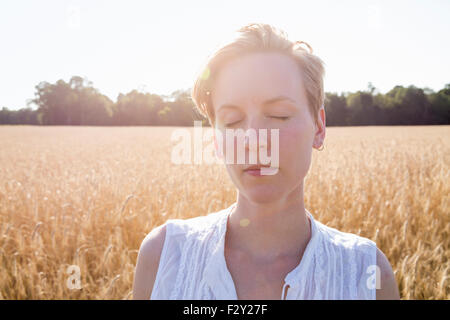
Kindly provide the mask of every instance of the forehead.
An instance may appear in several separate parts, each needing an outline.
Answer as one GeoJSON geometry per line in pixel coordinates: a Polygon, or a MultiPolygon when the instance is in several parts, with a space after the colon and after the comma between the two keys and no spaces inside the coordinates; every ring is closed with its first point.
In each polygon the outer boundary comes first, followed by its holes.
{"type": "Polygon", "coordinates": [[[241,105],[248,103],[260,104],[261,102],[276,96],[284,95],[303,104],[306,100],[304,93],[303,80],[298,66],[294,59],[284,54],[272,52],[263,52],[259,53],[250,53],[230,61],[221,68],[214,83],[214,87],[212,91],[212,102],[216,111],[223,103],[233,103],[241,105]]]}

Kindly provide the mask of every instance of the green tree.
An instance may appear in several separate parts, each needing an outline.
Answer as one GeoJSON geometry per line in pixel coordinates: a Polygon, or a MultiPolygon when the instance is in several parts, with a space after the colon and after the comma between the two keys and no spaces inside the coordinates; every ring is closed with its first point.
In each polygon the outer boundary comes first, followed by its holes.
{"type": "Polygon", "coordinates": [[[47,82],[41,82],[36,87],[35,98],[29,102],[38,106],[38,119],[42,121],[42,124],[51,125],[104,125],[111,124],[113,102],[93,87],[91,82],[78,76],[73,76],[68,83],[62,80],[58,80],[54,85],[47,82]]]}
{"type": "Polygon", "coordinates": [[[445,88],[440,90],[436,93],[432,93],[428,96],[428,100],[430,104],[430,117],[432,122],[438,124],[450,124],[450,83],[446,84],[445,88]]]}
{"type": "Polygon", "coordinates": [[[335,93],[325,93],[325,101],[324,105],[326,114],[326,122],[327,126],[346,126],[347,113],[346,98],[343,94],[339,95],[335,93]]]}
{"type": "Polygon", "coordinates": [[[163,107],[164,102],[160,96],[154,94],[138,92],[136,89],[126,94],[119,93],[115,107],[114,124],[119,125],[159,125],[158,113],[163,107]]]}

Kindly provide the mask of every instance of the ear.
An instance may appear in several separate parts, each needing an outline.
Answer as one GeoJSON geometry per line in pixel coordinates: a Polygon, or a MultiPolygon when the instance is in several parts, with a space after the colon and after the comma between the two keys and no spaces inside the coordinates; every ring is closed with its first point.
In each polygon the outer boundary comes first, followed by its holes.
{"type": "Polygon", "coordinates": [[[315,125],[316,130],[314,138],[313,147],[316,148],[320,148],[323,144],[325,139],[326,131],[326,117],[324,105],[322,105],[318,112],[318,119],[315,125]]]}

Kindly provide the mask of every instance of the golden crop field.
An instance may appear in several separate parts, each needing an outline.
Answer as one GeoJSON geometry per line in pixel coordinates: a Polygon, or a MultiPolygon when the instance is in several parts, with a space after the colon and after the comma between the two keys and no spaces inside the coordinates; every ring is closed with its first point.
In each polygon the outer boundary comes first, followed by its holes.
{"type": "MultiPolygon", "coordinates": [[[[172,127],[57,127],[1,126],[0,135],[0,299],[130,299],[137,253],[141,242],[149,231],[170,218],[188,218],[223,209],[235,201],[236,191],[223,165],[177,165],[170,163],[172,127]],[[73,270],[67,268],[72,265],[78,266],[81,288],[68,289],[73,270]]],[[[359,234],[374,240],[393,266],[402,299],[450,299],[449,258],[450,206],[450,126],[411,127],[328,127],[324,151],[314,151],[310,170],[305,180],[305,205],[317,220],[343,231],[359,234]]]]}

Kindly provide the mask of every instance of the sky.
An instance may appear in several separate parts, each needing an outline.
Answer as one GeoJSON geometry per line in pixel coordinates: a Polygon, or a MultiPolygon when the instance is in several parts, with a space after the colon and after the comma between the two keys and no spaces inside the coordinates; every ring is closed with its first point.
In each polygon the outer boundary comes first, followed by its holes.
{"type": "Polygon", "coordinates": [[[138,1],[26,0],[0,1],[0,108],[19,109],[27,106],[27,101],[34,98],[35,86],[42,81],[53,83],[60,79],[68,82],[72,76],[77,75],[90,80],[96,88],[115,102],[119,93],[126,93],[134,89],[166,96],[177,90],[191,88],[198,72],[208,56],[238,28],[252,22],[268,23],[285,31],[292,41],[302,40],[308,42],[325,64],[324,91],[340,93],[367,89],[369,81],[383,94],[397,85],[413,85],[438,91],[450,82],[450,43],[447,39],[450,32],[450,0],[416,0],[364,1],[342,0],[302,1],[226,0],[187,1],[157,0],[138,1]]]}

